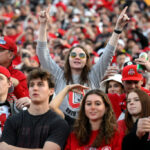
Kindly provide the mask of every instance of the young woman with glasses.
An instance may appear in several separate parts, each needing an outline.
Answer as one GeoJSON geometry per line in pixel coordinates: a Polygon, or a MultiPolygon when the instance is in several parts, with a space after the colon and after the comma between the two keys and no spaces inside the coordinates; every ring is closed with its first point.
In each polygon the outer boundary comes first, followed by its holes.
{"type": "MultiPolygon", "coordinates": [[[[103,54],[99,60],[94,66],[90,67],[90,62],[89,55],[84,47],[80,46],[81,45],[73,46],[66,57],[66,58],[64,70],[61,69],[53,60],[49,54],[49,51],[47,47],[47,35],[46,31],[47,27],[47,24],[49,20],[49,15],[50,7],[48,7],[48,9],[44,11],[41,11],[39,17],[40,25],[39,30],[39,34],[37,46],[37,54],[39,58],[40,62],[42,66],[43,67],[48,70],[54,75],[55,85],[55,93],[57,94],[68,84],[75,84],[77,83],[88,86],[92,89],[101,87],[99,85],[99,84],[104,75],[105,72],[107,68],[111,61],[111,59],[113,55],[121,32],[129,20],[128,16],[125,13],[127,8],[124,9],[121,13],[118,19],[116,24],[115,29],[107,45],[103,54]]],[[[83,96],[85,91],[83,91],[83,94],[77,94],[73,92],[69,92],[69,93],[65,98],[60,107],[60,109],[64,112],[65,116],[65,118],[71,125],[74,121],[74,120],[77,116],[79,110],[80,102],[83,96]]]]}

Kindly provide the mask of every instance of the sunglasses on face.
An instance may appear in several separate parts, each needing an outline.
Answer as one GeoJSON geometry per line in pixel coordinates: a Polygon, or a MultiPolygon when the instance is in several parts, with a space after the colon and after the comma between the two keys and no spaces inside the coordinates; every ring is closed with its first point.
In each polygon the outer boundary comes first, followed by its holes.
{"type": "MultiPolygon", "coordinates": [[[[84,59],[86,56],[86,54],[84,53],[79,53],[78,55],[80,59],[84,59]]],[[[72,52],[71,51],[70,56],[73,58],[77,57],[77,53],[76,52],[72,52]]]]}

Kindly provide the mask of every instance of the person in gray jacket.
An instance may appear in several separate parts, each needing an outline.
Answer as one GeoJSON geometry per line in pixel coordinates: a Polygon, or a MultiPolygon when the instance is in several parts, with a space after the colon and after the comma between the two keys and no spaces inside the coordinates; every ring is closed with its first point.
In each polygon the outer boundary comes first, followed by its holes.
{"type": "MultiPolygon", "coordinates": [[[[111,63],[112,57],[114,54],[117,43],[121,32],[129,20],[128,16],[126,14],[127,7],[123,9],[118,19],[113,33],[108,43],[105,48],[104,52],[97,63],[91,67],[90,66],[90,61],[89,57],[90,57],[86,49],[80,45],[74,46],[71,48],[67,55],[64,70],[61,69],[54,61],[51,57],[47,46],[47,31],[46,33],[47,27],[47,23],[49,22],[50,18],[49,13],[50,9],[50,5],[46,10],[40,12],[39,17],[40,24],[39,31],[38,41],[37,45],[37,49],[36,51],[42,67],[50,72],[54,75],[55,85],[55,93],[57,94],[68,84],[77,84],[77,83],[90,87],[90,89],[93,89],[100,88],[100,82],[103,77],[106,70],[110,63],[111,63]]],[[[62,103],[60,107],[60,109],[64,112],[65,116],[65,118],[68,122],[68,123],[72,125],[74,121],[78,114],[80,103],[85,91],[82,91],[83,94],[78,94],[71,91],[70,91],[65,98],[62,103]]]]}

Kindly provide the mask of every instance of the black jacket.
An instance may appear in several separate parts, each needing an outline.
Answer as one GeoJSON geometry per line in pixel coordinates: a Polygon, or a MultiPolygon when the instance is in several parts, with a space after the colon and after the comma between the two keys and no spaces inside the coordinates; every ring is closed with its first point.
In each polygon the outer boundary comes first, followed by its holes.
{"type": "Polygon", "coordinates": [[[150,150],[150,138],[148,141],[148,137],[149,133],[147,133],[141,138],[143,139],[139,139],[136,135],[137,126],[137,122],[136,122],[133,128],[130,133],[125,136],[122,143],[122,150],[150,150]]]}

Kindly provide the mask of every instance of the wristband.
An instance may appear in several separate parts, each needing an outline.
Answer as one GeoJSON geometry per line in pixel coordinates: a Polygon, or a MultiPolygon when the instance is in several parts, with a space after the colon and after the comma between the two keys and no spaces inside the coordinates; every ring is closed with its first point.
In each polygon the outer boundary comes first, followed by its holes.
{"type": "Polygon", "coordinates": [[[117,34],[121,34],[122,32],[122,30],[113,29],[115,30],[113,31],[117,34]]]}

